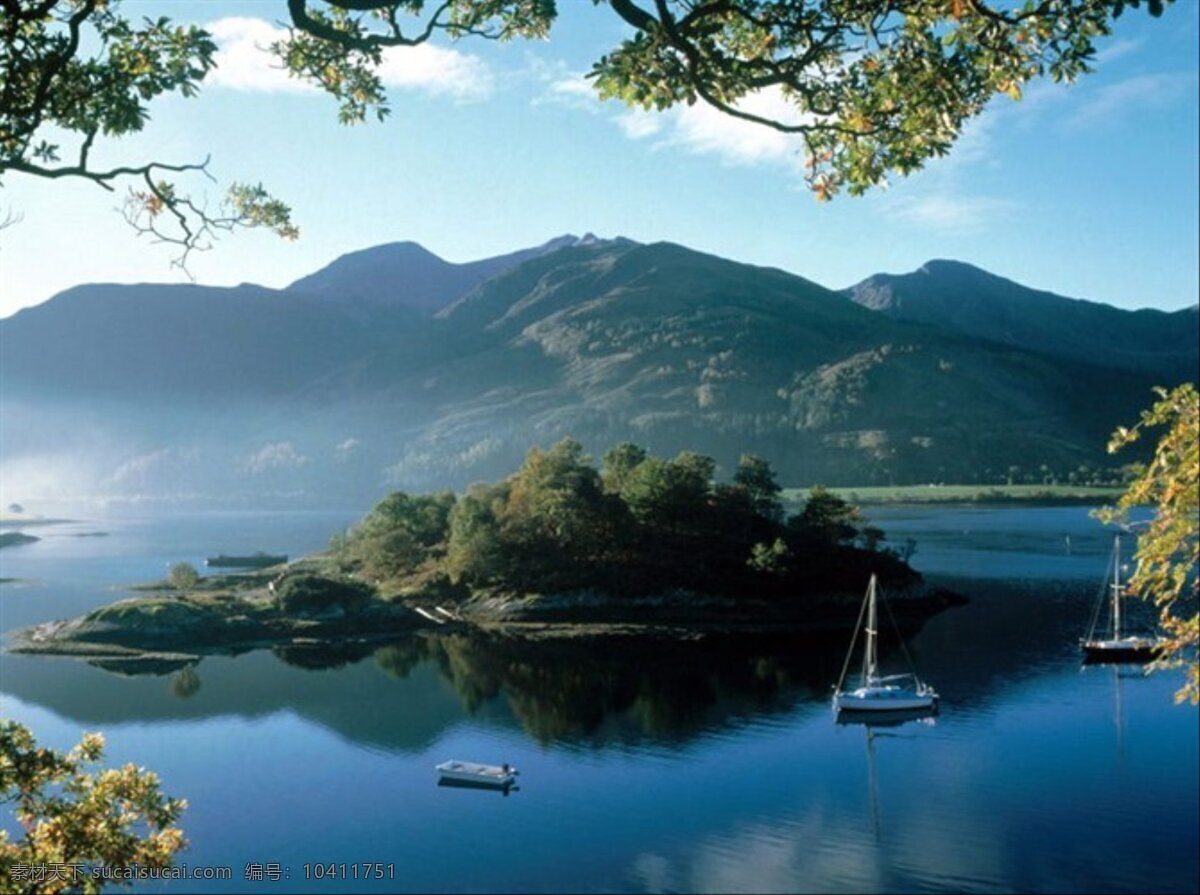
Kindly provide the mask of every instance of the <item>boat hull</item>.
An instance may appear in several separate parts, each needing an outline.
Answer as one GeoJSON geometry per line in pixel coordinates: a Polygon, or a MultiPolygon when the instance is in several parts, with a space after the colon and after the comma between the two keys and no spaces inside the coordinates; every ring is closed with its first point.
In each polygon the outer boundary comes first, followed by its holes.
{"type": "Polygon", "coordinates": [[[1144,663],[1156,659],[1162,650],[1156,641],[1139,638],[1126,638],[1119,640],[1098,640],[1081,642],[1085,663],[1090,664],[1119,663],[1144,663]]]}
{"type": "Polygon", "coordinates": [[[851,692],[834,694],[834,707],[839,712],[869,713],[884,712],[904,712],[936,709],[938,702],[938,695],[930,691],[914,691],[896,687],[863,687],[851,692]]]}
{"type": "Polygon", "coordinates": [[[286,563],[288,559],[287,555],[265,555],[237,556],[220,555],[206,558],[205,565],[209,567],[220,568],[265,568],[286,563]]]}
{"type": "Polygon", "coordinates": [[[906,712],[922,710],[934,710],[937,706],[937,698],[928,696],[913,696],[906,698],[889,698],[885,699],[859,698],[846,695],[835,700],[835,706],[839,713],[861,713],[906,712]]]}
{"type": "Polygon", "coordinates": [[[863,725],[869,727],[897,727],[910,722],[934,718],[938,713],[937,705],[912,709],[871,710],[867,711],[841,710],[837,712],[835,721],[839,725],[863,725]]]}

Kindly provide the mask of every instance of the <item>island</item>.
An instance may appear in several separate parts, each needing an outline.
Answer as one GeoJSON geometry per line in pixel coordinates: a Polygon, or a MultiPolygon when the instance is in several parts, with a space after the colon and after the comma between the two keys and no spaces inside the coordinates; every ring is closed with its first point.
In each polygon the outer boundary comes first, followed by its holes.
{"type": "Polygon", "coordinates": [[[24,545],[36,542],[41,539],[35,536],[28,535],[18,531],[4,531],[0,533],[0,548],[24,545]]]}
{"type": "Polygon", "coordinates": [[[598,468],[572,438],[547,449],[533,448],[519,470],[498,483],[474,485],[464,493],[389,494],[355,527],[332,538],[328,552],[276,567],[155,587],[172,592],[121,600],[72,620],[52,622],[17,633],[13,651],[69,654],[109,659],[165,659],[291,643],[341,643],[389,638],[422,627],[465,626],[530,637],[569,637],[587,634],[671,634],[677,636],[791,630],[844,632],[854,625],[868,577],[876,574],[902,627],[914,626],[964,598],[928,587],[907,561],[912,547],[892,548],[856,507],[822,487],[813,488],[799,513],[785,515],[774,473],[767,461],[745,454],[728,482],[716,483],[715,461],[692,451],[662,459],[629,442],[608,450],[598,468]]]}

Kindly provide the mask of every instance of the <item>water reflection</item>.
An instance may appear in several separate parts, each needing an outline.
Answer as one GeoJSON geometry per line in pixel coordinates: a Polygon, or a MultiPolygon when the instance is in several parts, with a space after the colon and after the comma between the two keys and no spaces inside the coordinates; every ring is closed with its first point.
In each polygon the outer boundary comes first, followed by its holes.
{"type": "MultiPolygon", "coordinates": [[[[129,662],[0,655],[0,675],[5,693],[89,725],[230,716],[257,717],[286,709],[331,729],[345,738],[377,749],[419,751],[458,723],[477,720],[520,731],[539,744],[565,743],[582,748],[665,746],[788,715],[798,709],[824,710],[843,658],[843,635],[766,635],[678,640],[628,637],[528,639],[493,633],[427,632],[386,642],[360,641],[334,645],[303,641],[236,655],[129,662]]],[[[938,615],[909,645],[915,660],[939,686],[944,711],[977,712],[993,695],[1073,655],[1089,588],[1044,582],[964,587],[973,603],[938,615]]],[[[876,726],[913,720],[903,714],[868,719],[876,726]]],[[[880,650],[897,650],[897,642],[884,638],[880,650]]]]}
{"type": "Polygon", "coordinates": [[[199,661],[120,662],[13,655],[0,656],[5,692],[26,702],[40,704],[64,716],[95,725],[231,715],[255,717],[285,708],[330,727],[351,740],[397,750],[422,749],[448,727],[466,718],[487,719],[520,729],[536,742],[600,747],[610,744],[679,743],[706,731],[736,726],[758,716],[787,713],[803,702],[824,705],[839,661],[840,641],[786,636],[661,640],[606,638],[533,641],[483,633],[440,634],[422,633],[385,643],[320,644],[300,643],[234,656],[212,656],[199,661]]]}
{"type": "Polygon", "coordinates": [[[937,708],[915,708],[902,710],[876,711],[842,711],[836,713],[835,720],[838,725],[860,727],[864,729],[866,749],[868,804],[874,838],[878,845],[881,838],[881,822],[878,774],[876,763],[876,740],[880,738],[895,737],[895,729],[909,724],[931,726],[936,724],[937,708]]]}
{"type": "MultiPolygon", "coordinates": [[[[188,798],[189,864],[234,864],[271,859],[291,866],[294,878],[273,890],[299,890],[298,867],[315,858],[395,861],[405,874],[375,891],[1006,891],[1197,892],[1197,747],[1195,711],[1170,704],[1175,677],[1107,667],[1079,671],[1078,637],[1084,630],[1106,550],[1080,509],[1069,556],[1054,531],[1064,513],[1016,510],[972,517],[966,562],[946,548],[942,584],[967,594],[973,602],[933,618],[908,646],[944,698],[938,722],[835,724],[830,698],[850,632],[830,634],[831,646],[794,637],[679,642],[622,640],[526,641],[499,636],[431,635],[332,649],[312,643],[147,667],[101,669],[76,660],[0,655],[0,708],[60,748],[77,742],[80,728],[105,730],[114,764],[131,761],[155,768],[168,791],[188,798]],[[512,761],[525,772],[519,797],[499,798],[436,787],[434,764],[452,757],[512,761]],[[986,565],[967,569],[988,545],[974,536],[989,524],[1005,546],[1030,518],[1047,533],[1035,555],[992,549],[986,565]],[[1066,564],[1062,577],[1041,575],[1042,562],[1066,564]],[[1003,564],[1004,582],[989,574],[1003,564]]],[[[5,627],[73,613],[55,587],[5,593],[5,627]]],[[[924,570],[939,543],[919,533],[953,512],[911,520],[924,570]]],[[[106,581],[137,579],[123,566],[106,581]]],[[[32,565],[22,576],[47,576],[32,565]]]]}

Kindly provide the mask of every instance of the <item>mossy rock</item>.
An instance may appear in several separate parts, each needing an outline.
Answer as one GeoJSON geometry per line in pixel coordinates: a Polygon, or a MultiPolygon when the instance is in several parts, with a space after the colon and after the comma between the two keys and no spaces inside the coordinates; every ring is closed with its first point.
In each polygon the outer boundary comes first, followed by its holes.
{"type": "Polygon", "coordinates": [[[125,629],[162,628],[174,628],[191,626],[224,618],[228,613],[228,608],[206,601],[173,598],[128,599],[91,611],[84,619],[89,622],[112,624],[125,629]]]}

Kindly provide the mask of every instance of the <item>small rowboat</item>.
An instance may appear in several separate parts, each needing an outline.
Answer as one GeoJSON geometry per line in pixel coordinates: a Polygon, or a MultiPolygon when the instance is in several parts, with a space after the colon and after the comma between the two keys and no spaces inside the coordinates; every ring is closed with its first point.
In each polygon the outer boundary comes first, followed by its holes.
{"type": "Polygon", "coordinates": [[[450,781],[456,783],[501,788],[511,786],[520,772],[506,764],[496,766],[452,760],[438,764],[436,768],[442,781],[450,781]]]}

